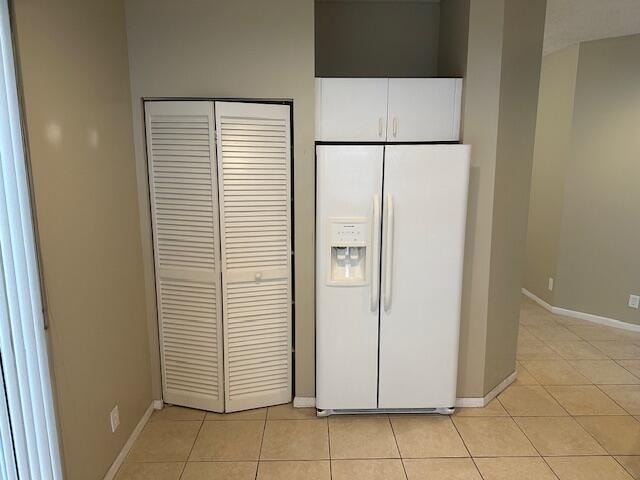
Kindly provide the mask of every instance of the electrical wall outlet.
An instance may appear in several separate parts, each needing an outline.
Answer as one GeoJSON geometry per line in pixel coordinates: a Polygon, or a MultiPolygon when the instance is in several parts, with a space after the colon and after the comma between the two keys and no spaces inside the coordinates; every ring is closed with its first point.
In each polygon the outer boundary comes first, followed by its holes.
{"type": "Polygon", "coordinates": [[[640,308],[640,296],[638,295],[633,295],[633,294],[629,296],[628,307],[636,309],[640,308]]]}
{"type": "Polygon", "coordinates": [[[549,277],[548,282],[548,289],[549,291],[553,291],[554,285],[554,279],[553,277],[549,277]]]}
{"type": "Polygon", "coordinates": [[[119,412],[119,408],[117,404],[112,410],[110,413],[110,421],[112,433],[116,431],[120,423],[119,412]]]}

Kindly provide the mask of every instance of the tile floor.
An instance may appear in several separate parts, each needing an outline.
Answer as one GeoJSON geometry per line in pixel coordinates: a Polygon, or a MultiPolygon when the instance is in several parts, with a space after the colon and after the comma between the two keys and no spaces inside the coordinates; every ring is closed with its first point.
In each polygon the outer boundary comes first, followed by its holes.
{"type": "Polygon", "coordinates": [[[139,438],[117,476],[117,480],[422,480],[640,480],[640,334],[552,315],[523,297],[517,358],[518,380],[483,409],[459,409],[453,417],[380,415],[374,416],[316,418],[313,409],[296,409],[285,405],[225,415],[174,407],[155,412],[139,438]]]}

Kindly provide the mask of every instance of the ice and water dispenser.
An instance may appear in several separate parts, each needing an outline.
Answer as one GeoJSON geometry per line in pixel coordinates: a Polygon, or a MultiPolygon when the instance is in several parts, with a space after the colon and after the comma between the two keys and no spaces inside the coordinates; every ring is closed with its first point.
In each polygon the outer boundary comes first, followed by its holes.
{"type": "Polygon", "coordinates": [[[367,283],[367,258],[369,238],[368,218],[362,218],[332,218],[329,219],[330,251],[331,249],[328,283],[332,285],[363,285],[367,283]]]}

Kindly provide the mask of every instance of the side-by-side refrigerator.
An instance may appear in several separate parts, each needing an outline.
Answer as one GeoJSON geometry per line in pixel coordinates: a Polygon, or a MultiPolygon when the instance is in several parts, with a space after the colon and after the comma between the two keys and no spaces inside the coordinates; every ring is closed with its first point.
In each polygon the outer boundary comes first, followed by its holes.
{"type": "MultiPolygon", "coordinates": [[[[422,411],[452,413],[456,397],[459,326],[470,150],[468,145],[448,143],[393,142],[393,131],[403,124],[403,117],[386,118],[378,123],[378,131],[388,125],[390,130],[382,141],[345,144],[320,139],[316,147],[316,334],[317,408],[324,414],[364,411],[422,411]]],[[[369,79],[328,79],[341,83],[357,92],[359,83],[369,79]]],[[[459,98],[454,95],[450,108],[459,108],[459,98]]],[[[321,108],[333,100],[320,98],[321,108]]]]}

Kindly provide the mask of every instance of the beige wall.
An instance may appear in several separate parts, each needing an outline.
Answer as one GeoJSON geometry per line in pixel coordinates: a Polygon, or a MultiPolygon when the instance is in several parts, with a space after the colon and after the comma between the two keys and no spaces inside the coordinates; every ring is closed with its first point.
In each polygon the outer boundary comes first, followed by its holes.
{"type": "Polygon", "coordinates": [[[321,1],[315,3],[315,68],[316,76],[365,76],[394,77],[436,76],[437,68],[440,4],[425,2],[369,1],[353,2],[337,1],[321,1]]]}
{"type": "MultiPolygon", "coordinates": [[[[134,133],[139,193],[143,225],[147,295],[148,304],[155,309],[153,265],[141,99],[147,97],[230,97],[293,99],[294,156],[295,246],[295,393],[299,396],[315,396],[314,283],[314,5],[312,0],[272,0],[265,2],[246,0],[228,0],[212,2],[193,0],[127,0],[127,23],[133,106],[134,133]]],[[[150,311],[148,319],[154,351],[154,395],[160,399],[160,387],[156,312],[150,311]]]]}
{"type": "Polygon", "coordinates": [[[569,156],[579,49],[578,44],[543,57],[541,74],[531,190],[531,201],[529,211],[526,253],[525,288],[550,304],[554,303],[553,292],[548,290],[549,277],[555,278],[559,243],[566,168],[569,156]]]}
{"type": "Polygon", "coordinates": [[[484,389],[486,394],[514,371],[524,266],[528,208],[534,145],[546,2],[526,0],[505,0],[504,25],[495,175],[488,307],[484,389]]]}
{"type": "Polygon", "coordinates": [[[131,123],[131,105],[123,2],[90,0],[21,0],[14,3],[14,23],[22,77],[39,244],[51,326],[49,330],[63,452],[68,480],[101,479],[151,402],[150,372],[141,250],[131,123]],[[121,423],[115,434],[110,432],[109,413],[115,404],[119,404],[121,423]]]}
{"type": "Polygon", "coordinates": [[[443,74],[464,74],[463,142],[472,145],[472,150],[462,306],[458,397],[482,397],[514,371],[521,279],[530,175],[545,8],[545,2],[530,2],[526,0],[488,0],[482,3],[463,0],[443,0],[440,39],[464,45],[464,37],[468,35],[468,48],[466,57],[440,43],[440,67],[443,74]]]}
{"type": "Polygon", "coordinates": [[[640,61],[640,35],[582,43],[580,49],[575,94],[572,137],[566,177],[554,302],[556,306],[612,318],[640,325],[640,311],[627,307],[629,293],[640,294],[640,229],[638,225],[640,198],[640,61]]]}

